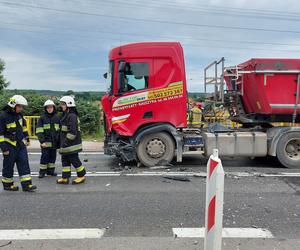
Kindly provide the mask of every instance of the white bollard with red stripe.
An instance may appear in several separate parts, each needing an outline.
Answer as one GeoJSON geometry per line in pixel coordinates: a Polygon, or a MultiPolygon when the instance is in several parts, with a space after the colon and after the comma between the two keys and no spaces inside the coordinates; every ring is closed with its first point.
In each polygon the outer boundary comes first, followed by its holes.
{"type": "Polygon", "coordinates": [[[221,161],[218,156],[218,149],[213,149],[213,155],[211,155],[207,164],[206,190],[206,200],[205,223],[205,229],[204,250],[221,250],[222,242],[222,231],[223,209],[224,185],[224,172],[223,167],[221,161]]]}

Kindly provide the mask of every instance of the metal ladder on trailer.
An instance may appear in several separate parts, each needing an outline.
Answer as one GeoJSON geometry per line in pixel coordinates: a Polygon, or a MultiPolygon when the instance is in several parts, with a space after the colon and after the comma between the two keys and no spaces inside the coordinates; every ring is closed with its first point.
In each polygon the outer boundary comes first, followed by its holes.
{"type": "Polygon", "coordinates": [[[208,65],[204,70],[204,90],[206,97],[211,98],[214,103],[224,103],[224,74],[224,65],[225,59],[223,56],[219,61],[215,61],[208,65]],[[213,96],[211,96],[207,93],[209,86],[213,86],[214,89],[213,96]],[[221,73],[220,75],[220,71],[221,69],[221,73]]]}

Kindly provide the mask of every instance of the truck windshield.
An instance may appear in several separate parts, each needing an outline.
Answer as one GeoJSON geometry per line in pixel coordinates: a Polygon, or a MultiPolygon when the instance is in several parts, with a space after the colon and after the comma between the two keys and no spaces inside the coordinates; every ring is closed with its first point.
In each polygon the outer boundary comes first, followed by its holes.
{"type": "Polygon", "coordinates": [[[113,90],[113,78],[114,72],[113,74],[114,68],[114,61],[110,61],[109,64],[109,66],[107,76],[107,92],[110,94],[112,94],[113,90]]]}

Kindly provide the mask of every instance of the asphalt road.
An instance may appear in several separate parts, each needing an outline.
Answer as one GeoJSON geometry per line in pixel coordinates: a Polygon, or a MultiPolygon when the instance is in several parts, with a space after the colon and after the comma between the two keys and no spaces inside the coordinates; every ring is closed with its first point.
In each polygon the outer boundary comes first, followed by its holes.
{"type": "MultiPolygon", "coordinates": [[[[204,239],[196,238],[174,238],[173,228],[192,228],[204,226],[205,184],[206,159],[196,155],[185,156],[184,163],[164,168],[149,169],[120,165],[117,159],[99,154],[82,154],[81,157],[89,173],[85,184],[78,186],[59,186],[55,184],[55,178],[49,177],[41,180],[34,176],[33,180],[38,187],[37,193],[25,193],[21,192],[13,193],[0,191],[0,231],[6,229],[64,229],[97,228],[103,230],[104,234],[101,239],[64,240],[0,240],[0,247],[4,244],[3,249],[155,249],[202,249],[204,239]],[[185,176],[190,181],[178,181],[164,178],[165,175],[171,176],[175,174],[185,176]]],[[[274,239],[258,239],[254,238],[242,239],[231,238],[223,240],[223,249],[300,249],[300,170],[292,170],[284,168],[275,160],[271,159],[223,159],[223,166],[228,174],[225,179],[224,214],[223,226],[227,228],[262,228],[271,232],[274,239]]],[[[33,176],[38,172],[39,154],[31,154],[30,159],[33,176]]]]}

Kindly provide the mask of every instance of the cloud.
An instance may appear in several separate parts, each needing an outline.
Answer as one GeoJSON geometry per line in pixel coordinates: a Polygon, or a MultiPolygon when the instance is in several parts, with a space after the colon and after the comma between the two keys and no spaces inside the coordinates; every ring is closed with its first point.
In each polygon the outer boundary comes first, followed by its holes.
{"type": "MultiPolygon", "coordinates": [[[[11,88],[63,89],[86,90],[105,90],[105,84],[100,76],[106,71],[109,51],[112,47],[125,43],[136,41],[180,41],[184,48],[188,87],[189,91],[203,91],[203,68],[211,62],[224,56],[227,65],[238,64],[253,57],[287,57],[300,58],[300,47],[299,18],[296,12],[300,12],[299,0],[263,0],[259,1],[231,0],[226,1],[220,0],[201,1],[197,0],[156,0],[146,1],[130,0],[126,1],[118,0],[105,1],[83,0],[54,0],[49,2],[28,0],[21,3],[54,8],[123,17],[156,20],[167,20],[173,22],[180,22],[219,26],[290,30],[296,33],[280,33],[264,31],[238,30],[223,29],[210,27],[197,27],[190,25],[177,25],[162,23],[154,23],[96,16],[65,13],[46,10],[0,4],[0,55],[7,63],[6,77],[11,81],[11,88]],[[262,43],[279,43],[292,45],[270,45],[262,43]],[[282,20],[282,18],[290,18],[295,20],[282,20]]],[[[15,4],[20,1],[10,1],[15,4]]]]}
{"type": "Polygon", "coordinates": [[[24,52],[12,49],[6,49],[0,48],[0,54],[6,64],[5,77],[10,80],[11,83],[10,88],[39,89],[64,90],[74,89],[77,90],[91,90],[104,89],[104,86],[100,84],[100,79],[94,79],[94,80],[76,77],[73,72],[87,71],[85,70],[95,69],[94,67],[78,68],[69,69],[69,63],[61,59],[40,55],[39,56],[24,52]]]}

